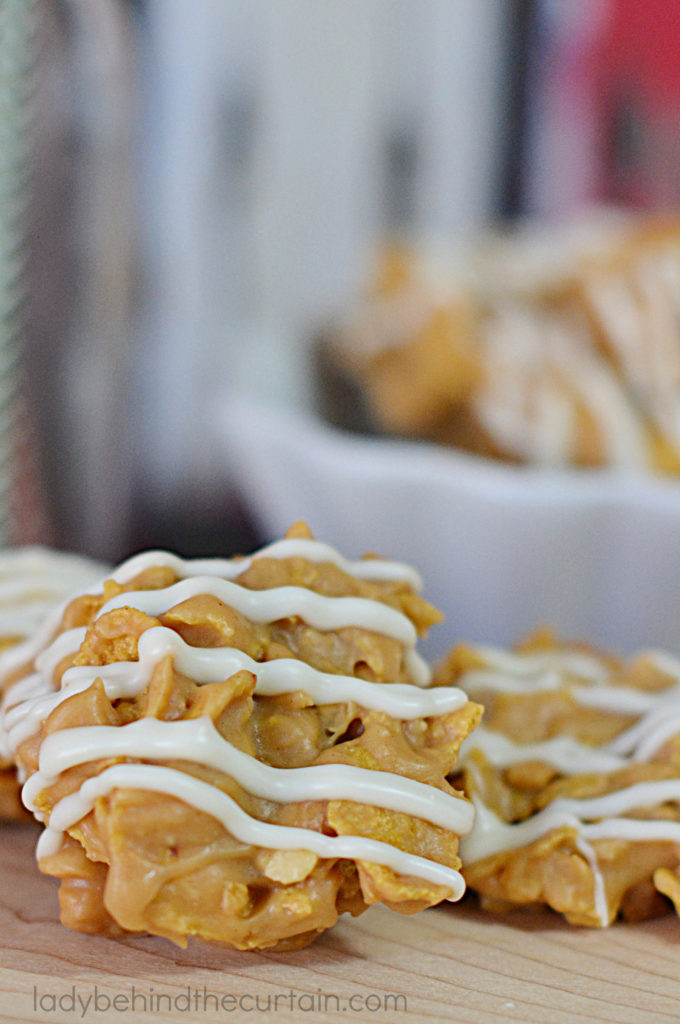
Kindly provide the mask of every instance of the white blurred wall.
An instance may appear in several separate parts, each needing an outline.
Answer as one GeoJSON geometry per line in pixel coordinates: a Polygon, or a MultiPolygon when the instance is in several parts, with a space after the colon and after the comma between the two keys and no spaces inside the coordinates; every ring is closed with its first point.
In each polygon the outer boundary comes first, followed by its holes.
{"type": "Polygon", "coordinates": [[[204,443],[202,426],[218,394],[250,387],[297,403],[307,400],[306,350],[317,325],[360,286],[374,245],[389,227],[405,227],[423,236],[477,227],[495,211],[504,98],[504,45],[509,5],[500,0],[200,0],[149,0],[143,8],[146,31],[142,63],[145,112],[140,141],[145,281],[145,302],[135,371],[137,456],[144,479],[160,500],[171,501],[182,489],[207,487],[225,471],[204,443]]]}

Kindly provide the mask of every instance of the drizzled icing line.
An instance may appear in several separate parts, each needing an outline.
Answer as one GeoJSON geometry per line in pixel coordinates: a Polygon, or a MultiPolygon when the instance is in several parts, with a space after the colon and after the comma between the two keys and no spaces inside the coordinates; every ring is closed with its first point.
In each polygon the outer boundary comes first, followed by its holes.
{"type": "Polygon", "coordinates": [[[518,764],[534,760],[546,763],[564,775],[574,775],[586,772],[609,772],[625,767],[627,759],[612,752],[607,748],[598,749],[579,742],[568,736],[559,736],[532,743],[517,743],[503,734],[481,725],[461,745],[460,762],[465,763],[471,752],[477,750],[484,754],[486,761],[494,767],[502,769],[518,764]]]}
{"type": "Polygon", "coordinates": [[[23,637],[29,635],[41,623],[44,613],[79,587],[97,578],[104,570],[104,566],[82,556],[39,547],[20,547],[0,550],[0,634],[7,635],[7,623],[18,624],[18,634],[23,637]]]}
{"type": "Polygon", "coordinates": [[[32,659],[40,648],[46,644],[57,629],[65,608],[74,594],[81,593],[83,587],[97,583],[106,567],[82,556],[39,547],[8,549],[0,555],[0,635],[16,634],[22,638],[21,642],[0,653],[0,687],[11,672],[32,659]]]}
{"type": "Polygon", "coordinates": [[[496,854],[529,845],[555,829],[567,827],[590,839],[613,837],[635,840],[664,839],[670,842],[680,842],[680,822],[672,821],[626,818],[620,817],[626,812],[642,807],[656,805],[669,800],[680,801],[680,779],[667,779],[649,782],[637,783],[601,797],[580,799],[558,798],[530,818],[520,822],[509,824],[503,821],[477,797],[472,798],[476,812],[474,828],[461,842],[461,852],[464,862],[472,863],[496,854]]]}
{"type": "MultiPolygon", "coordinates": [[[[58,704],[89,687],[98,678],[102,680],[107,697],[112,700],[135,696],[146,687],[157,664],[166,656],[172,656],[175,669],[200,684],[219,682],[243,669],[256,676],[255,694],[266,696],[280,695],[297,691],[306,692],[317,705],[353,702],[366,709],[380,711],[402,720],[435,716],[459,710],[467,702],[467,695],[460,688],[448,687],[425,689],[402,683],[377,684],[354,677],[322,672],[296,659],[285,658],[259,663],[236,648],[196,648],[189,645],[177,634],[166,627],[156,626],[144,632],[138,642],[138,661],[115,663],[99,667],[77,666],[63,673],[61,690],[45,690],[44,675],[37,673],[21,681],[12,691],[17,703],[4,711],[4,728],[8,734],[8,749],[14,752],[22,742],[38,731],[40,724],[58,704]]],[[[54,657],[51,649],[41,665],[46,674],[59,663],[63,655],[60,649],[54,657]]]]}
{"type": "MultiPolygon", "coordinates": [[[[109,757],[130,757],[166,761],[185,761],[205,766],[230,776],[252,795],[279,803],[327,800],[329,792],[336,799],[368,804],[417,817],[459,834],[469,833],[473,819],[473,808],[469,802],[426,784],[393,773],[336,763],[286,769],[269,766],[233,746],[218,731],[209,717],[192,720],[167,721],[145,718],[123,726],[89,726],[63,730],[46,737],[40,749],[40,768],[24,787],[22,796],[27,809],[35,811],[35,798],[45,788],[54,784],[62,773],[72,767],[109,757]]],[[[145,776],[147,765],[137,765],[140,781],[145,776]]]]}
{"type": "MultiPolygon", "coordinates": [[[[565,689],[577,703],[615,713],[639,715],[639,720],[598,749],[564,735],[533,743],[518,743],[483,726],[461,746],[461,762],[471,766],[470,755],[477,748],[496,769],[535,760],[547,763],[566,776],[592,771],[606,773],[648,760],[667,741],[680,731],[680,661],[664,652],[644,652],[649,661],[672,680],[662,691],[647,693],[609,684],[611,673],[592,659],[592,672],[587,661],[581,662],[578,683],[574,686],[573,652],[549,652],[547,659],[544,655],[519,655],[490,651],[493,662],[512,672],[512,678],[482,668],[462,675],[461,682],[471,691],[489,689],[500,692],[526,694],[565,689]]],[[[475,796],[476,818],[473,831],[461,844],[461,855],[469,863],[531,843],[557,828],[570,827],[576,832],[576,846],[589,863],[593,876],[595,909],[603,926],[609,920],[603,876],[592,843],[601,838],[619,838],[635,842],[654,841],[680,842],[680,821],[621,818],[621,813],[680,799],[680,779],[635,783],[602,797],[577,800],[558,798],[525,821],[508,825],[475,796]]]]}
{"type": "MultiPolygon", "coordinates": [[[[608,693],[621,700],[623,712],[627,712],[626,695],[641,700],[640,707],[645,708],[671,689],[657,693],[641,693],[628,687],[612,686],[613,670],[590,655],[566,650],[523,654],[490,647],[479,646],[474,650],[483,663],[482,667],[467,670],[462,676],[468,690],[484,690],[519,695],[548,692],[567,687],[575,700],[586,702],[606,701],[608,693]]],[[[680,685],[680,660],[664,651],[648,650],[640,652],[639,656],[680,685]]]]}
{"type": "MultiPolygon", "coordinates": [[[[97,617],[121,607],[133,606],[152,615],[159,615],[192,596],[209,593],[233,607],[256,622],[266,622],[297,615],[316,628],[328,630],[358,625],[382,633],[404,643],[406,668],[416,685],[426,686],[431,676],[429,667],[415,650],[417,634],[412,622],[399,611],[378,601],[355,597],[327,597],[300,587],[280,587],[269,590],[251,590],[218,576],[200,576],[183,579],[169,587],[153,591],[132,591],[118,595],[103,605],[97,617]]],[[[7,673],[33,657],[36,661],[36,667],[47,679],[65,655],[77,651],[84,637],[84,631],[76,629],[61,634],[51,646],[39,653],[57,629],[65,609],[61,605],[37,637],[13,652],[5,667],[7,673]]],[[[248,559],[217,559],[185,560],[167,552],[147,552],[129,559],[115,574],[122,581],[133,578],[145,569],[157,564],[156,558],[177,573],[199,568],[240,575],[248,559]]],[[[319,561],[332,561],[344,568],[353,568],[355,563],[348,563],[332,548],[319,542],[290,539],[276,543],[256,554],[261,558],[265,552],[271,557],[308,557],[314,554],[319,561]]],[[[409,578],[408,566],[376,559],[365,559],[357,563],[367,578],[409,578]]],[[[7,710],[26,696],[20,682],[5,694],[2,705],[4,723],[0,731],[0,754],[7,757],[20,740],[10,744],[7,734],[7,710]]],[[[50,683],[46,691],[54,688],[50,683]]]]}
{"type": "MultiPolygon", "coordinates": [[[[7,679],[23,665],[30,663],[39,649],[47,643],[57,630],[65,608],[76,589],[90,583],[105,571],[105,566],[82,556],[36,546],[7,549],[0,553],[0,636],[17,640],[0,653],[0,694],[5,690],[7,679]]],[[[10,755],[6,737],[0,729],[0,762],[4,761],[10,766],[10,755]]]]}
{"type": "Polygon", "coordinates": [[[209,575],[232,580],[247,571],[253,563],[264,558],[284,559],[297,557],[315,563],[329,562],[349,575],[360,579],[385,582],[406,582],[418,593],[422,588],[422,578],[418,572],[406,564],[379,558],[366,558],[355,561],[346,560],[332,545],[316,540],[303,538],[286,538],[274,542],[245,557],[239,556],[227,559],[214,558],[186,559],[168,551],[148,551],[131,557],[113,572],[112,578],[122,584],[128,583],[146,569],[160,567],[169,568],[181,579],[193,576],[209,575]]]}
{"type": "MultiPolygon", "coordinates": [[[[504,670],[473,669],[461,675],[460,681],[469,695],[483,695],[485,691],[514,695],[530,695],[564,690],[576,704],[607,712],[640,717],[638,721],[617,736],[601,749],[608,754],[628,756],[636,760],[646,760],[667,739],[680,729],[680,661],[664,652],[648,651],[643,655],[651,665],[675,681],[661,691],[646,692],[611,684],[611,673],[591,659],[579,655],[577,663],[569,651],[562,661],[559,654],[521,656],[483,648],[504,670]]],[[[535,755],[545,754],[550,763],[561,768],[549,756],[549,749],[538,744],[533,747],[535,755]]],[[[578,754],[592,753],[593,749],[580,744],[578,754]]],[[[487,740],[487,749],[493,749],[493,743],[487,740]]],[[[499,746],[494,752],[497,758],[501,752],[499,746]]],[[[475,735],[481,737],[485,734],[477,731],[475,735]]]]}
{"type": "Polygon", "coordinates": [[[531,760],[542,761],[567,776],[591,772],[605,773],[618,770],[632,763],[648,762],[664,743],[680,732],[680,707],[670,708],[661,707],[649,713],[610,742],[599,747],[593,747],[567,736],[559,736],[532,743],[517,743],[503,734],[480,725],[472,735],[465,740],[461,748],[461,762],[465,761],[472,750],[480,750],[491,765],[502,769],[531,760]]]}
{"type": "MultiPolygon", "coordinates": [[[[40,819],[34,800],[66,767],[105,757],[139,757],[148,760],[185,760],[223,770],[254,793],[270,800],[346,799],[394,810],[437,824],[460,835],[470,830],[474,811],[470,802],[405,777],[343,765],[323,765],[284,770],[265,765],[227,743],[207,718],[169,723],[147,718],[123,727],[89,727],[59,731],[43,740],[39,771],[24,785],[24,800],[40,819]]],[[[258,694],[307,691],[316,703],[358,702],[405,719],[457,709],[466,703],[466,695],[456,687],[427,692],[409,684],[373,684],[357,678],[319,672],[305,663],[286,658],[260,664],[231,648],[192,649],[172,630],[156,626],[139,637],[139,661],[96,666],[76,666],[65,672],[57,691],[53,675],[64,656],[77,651],[86,634],[82,627],[63,634],[36,658],[36,672],[16,685],[6,704],[4,719],[14,747],[35,731],[54,706],[100,679],[111,699],[140,692],[147,684],[154,666],[170,653],[178,670],[202,683],[219,681],[244,668],[255,674],[258,694]]],[[[132,559],[113,574],[123,584],[159,562],[171,568],[180,581],[160,590],[126,592],[104,603],[97,617],[128,606],[156,616],[195,596],[210,594],[256,623],[297,617],[319,631],[356,627],[391,637],[405,647],[405,661],[412,679],[421,686],[429,681],[429,668],[414,650],[418,634],[409,618],[386,603],[359,597],[328,597],[300,587],[286,586],[254,591],[232,582],[258,557],[299,557],[330,562],[365,579],[405,581],[418,589],[421,581],[399,564],[370,559],[351,564],[319,542],[284,540],[246,559],[186,561],[170,554],[147,553],[132,559]]],[[[456,899],[465,888],[458,871],[361,836],[329,837],[308,829],[292,829],[253,819],[220,790],[184,772],[148,763],[116,766],[92,778],[53,809],[37,855],[58,849],[64,831],[83,817],[98,796],[118,786],[170,793],[213,815],[243,842],[280,849],[308,849],[321,855],[370,860],[447,887],[456,899]]]]}
{"type": "MultiPolygon", "coordinates": [[[[0,654],[0,683],[22,665],[33,661],[48,644],[57,631],[67,605],[75,597],[87,594],[102,594],[106,579],[113,579],[122,584],[128,583],[145,570],[155,567],[169,567],[181,580],[196,575],[204,575],[233,579],[244,572],[258,559],[265,557],[282,559],[297,557],[316,562],[330,562],[342,570],[361,579],[388,582],[404,581],[418,593],[422,588],[422,579],[417,571],[403,563],[377,558],[366,558],[349,562],[333,547],[323,542],[302,538],[283,538],[246,557],[186,559],[164,550],[143,552],[129,558],[112,572],[102,576],[103,568],[92,564],[92,582],[86,584],[84,576],[76,579],[75,574],[68,594],[53,610],[40,628],[24,642],[0,654]]],[[[80,558],[74,557],[80,567],[80,558]]]]}
{"type": "MultiPolygon", "coordinates": [[[[19,716],[23,716],[24,712],[19,710],[26,705],[26,711],[35,706],[34,702],[48,694],[53,695],[61,691],[55,691],[53,676],[57,666],[63,657],[78,650],[87,631],[83,626],[57,636],[50,647],[46,648],[35,660],[35,671],[21,678],[6,690],[0,703],[0,757],[9,760],[16,752],[16,748],[21,739],[13,743],[10,734],[14,723],[19,716]]],[[[57,627],[63,614],[63,609],[55,609],[54,625],[48,623],[53,633],[57,627]]],[[[27,738],[38,730],[41,719],[37,718],[31,728],[23,738],[27,738]]],[[[14,647],[10,653],[14,654],[16,650],[14,647]]],[[[16,667],[24,662],[22,658],[16,667]]]]}
{"type": "Polygon", "coordinates": [[[63,831],[77,822],[92,810],[97,799],[116,789],[138,789],[166,794],[181,800],[218,820],[233,837],[246,845],[281,850],[307,850],[324,859],[337,858],[366,861],[389,867],[398,874],[416,877],[451,890],[450,900],[460,899],[465,889],[464,880],[458,871],[422,857],[404,852],[386,843],[359,836],[329,836],[304,828],[275,825],[250,817],[226,794],[201,780],[167,767],[146,765],[144,775],[138,774],[138,765],[115,765],[85,781],[79,791],[62,799],[52,810],[49,824],[38,841],[37,855],[39,859],[58,851],[63,831]]]}
{"type": "Polygon", "coordinates": [[[114,610],[131,606],[151,616],[158,616],[166,613],[177,604],[199,595],[212,595],[256,623],[269,623],[296,616],[314,628],[325,631],[356,627],[382,634],[396,640],[406,647],[405,657],[407,668],[416,684],[426,686],[430,679],[429,667],[414,649],[418,637],[414,625],[404,614],[381,602],[359,597],[330,597],[318,594],[303,587],[283,586],[265,590],[251,590],[229,581],[207,576],[201,576],[183,580],[160,590],[125,592],[116,596],[104,604],[97,614],[97,619],[114,610]]]}
{"type": "Polygon", "coordinates": [[[566,802],[556,809],[554,803],[527,821],[514,824],[504,822],[480,800],[473,798],[475,809],[475,825],[472,834],[461,840],[460,853],[464,863],[470,864],[498,853],[531,844],[555,829],[568,828],[575,832],[575,846],[587,861],[593,876],[593,896],[595,911],[602,927],[610,922],[603,875],[600,869],[595,849],[591,844],[601,839],[617,839],[635,842],[670,842],[680,845],[680,822],[616,817],[594,822],[584,822],[582,818],[573,812],[578,801],[566,802]]]}
{"type": "Polygon", "coordinates": [[[227,580],[209,576],[196,576],[157,590],[124,592],[107,601],[97,613],[97,619],[114,610],[132,605],[137,609],[153,616],[164,614],[177,604],[200,595],[212,595],[256,623],[270,623],[281,619],[297,616],[313,627],[323,630],[346,628],[362,623],[362,627],[384,633],[407,645],[415,643],[417,636],[413,623],[404,615],[387,605],[361,597],[326,597],[302,587],[283,586],[262,590],[251,590],[227,580]]]}

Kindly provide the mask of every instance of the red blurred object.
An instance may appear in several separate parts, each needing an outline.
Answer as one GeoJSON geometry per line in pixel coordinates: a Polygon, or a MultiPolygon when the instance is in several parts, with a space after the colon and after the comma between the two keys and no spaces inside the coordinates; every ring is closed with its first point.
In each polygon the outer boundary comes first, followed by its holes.
{"type": "Polygon", "coordinates": [[[544,213],[562,212],[585,202],[617,202],[643,209],[663,209],[680,204],[680,3],[676,0],[592,0],[563,3],[545,0],[538,5],[535,67],[529,71],[529,121],[526,178],[526,206],[544,213]]]}
{"type": "Polygon", "coordinates": [[[617,0],[611,6],[600,46],[595,50],[598,91],[603,98],[604,138],[610,142],[603,155],[602,197],[630,202],[643,207],[663,207],[677,204],[680,196],[680,4],[675,0],[617,0]]]}
{"type": "Polygon", "coordinates": [[[604,29],[599,54],[604,75],[613,78],[617,76],[633,80],[645,92],[650,103],[655,108],[677,108],[680,95],[680,4],[675,0],[610,0],[608,15],[604,22],[604,29]]]}

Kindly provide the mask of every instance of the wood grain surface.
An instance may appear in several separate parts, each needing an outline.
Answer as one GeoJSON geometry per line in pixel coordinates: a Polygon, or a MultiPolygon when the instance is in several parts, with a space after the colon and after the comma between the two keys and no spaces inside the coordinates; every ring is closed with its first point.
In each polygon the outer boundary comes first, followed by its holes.
{"type": "Polygon", "coordinates": [[[680,1018],[680,921],[673,915],[640,925],[617,925],[606,931],[571,928],[554,915],[518,913],[498,919],[482,914],[471,904],[443,907],[407,919],[376,906],[358,919],[344,919],[309,948],[295,953],[239,953],[195,941],[184,951],[160,939],[139,936],[117,941],[70,932],[59,924],[55,880],[39,875],[33,859],[36,829],[32,825],[5,827],[0,840],[0,1021],[106,1024],[149,1022],[329,1022],[375,1021],[396,1024],[516,1021],[540,1024],[679,1022],[680,1018]]]}

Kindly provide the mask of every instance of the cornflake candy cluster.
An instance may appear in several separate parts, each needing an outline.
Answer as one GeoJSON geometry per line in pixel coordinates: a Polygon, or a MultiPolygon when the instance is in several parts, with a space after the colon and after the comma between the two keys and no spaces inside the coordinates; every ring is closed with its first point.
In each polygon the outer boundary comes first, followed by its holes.
{"type": "Polygon", "coordinates": [[[366,292],[329,329],[319,348],[319,399],[331,419],[355,429],[359,426],[435,441],[506,461],[555,466],[612,466],[677,475],[680,471],[680,427],[677,412],[680,395],[680,222],[677,217],[593,211],[563,224],[527,224],[505,232],[491,232],[455,246],[387,245],[366,292]],[[363,410],[364,424],[357,422],[357,410],[363,410]]]}
{"type": "Polygon", "coordinates": [[[84,932],[143,932],[163,936],[183,946],[191,935],[243,949],[303,946],[334,923],[342,912],[357,914],[378,901],[401,913],[412,913],[464,894],[458,841],[473,827],[473,804],[449,782],[461,744],[478,722],[482,711],[458,686],[430,687],[430,672],[415,643],[441,615],[419,596],[420,579],[409,567],[370,556],[350,563],[299,524],[285,538],[245,558],[185,560],[162,551],[132,557],[102,583],[77,596],[33,641],[29,666],[6,693],[3,723],[7,747],[24,776],[23,802],[45,826],[36,849],[40,870],[60,878],[61,921],[84,932]]]}
{"type": "Polygon", "coordinates": [[[606,926],[619,916],[635,921],[665,913],[673,904],[680,911],[680,660],[666,653],[648,650],[625,662],[582,647],[558,644],[550,635],[537,636],[516,652],[485,648],[456,647],[438,670],[435,683],[460,685],[485,704],[484,724],[462,745],[461,768],[454,780],[472,798],[477,813],[474,828],[461,845],[466,880],[488,910],[548,905],[575,925],[606,926]]]}
{"type": "MultiPolygon", "coordinates": [[[[0,701],[13,681],[25,674],[32,658],[33,641],[50,615],[56,626],[67,600],[74,592],[100,578],[108,571],[104,565],[79,555],[39,546],[27,546],[5,549],[0,552],[0,701]]],[[[26,813],[20,803],[16,767],[5,737],[0,731],[0,819],[8,820],[25,818],[26,813]]]]}

